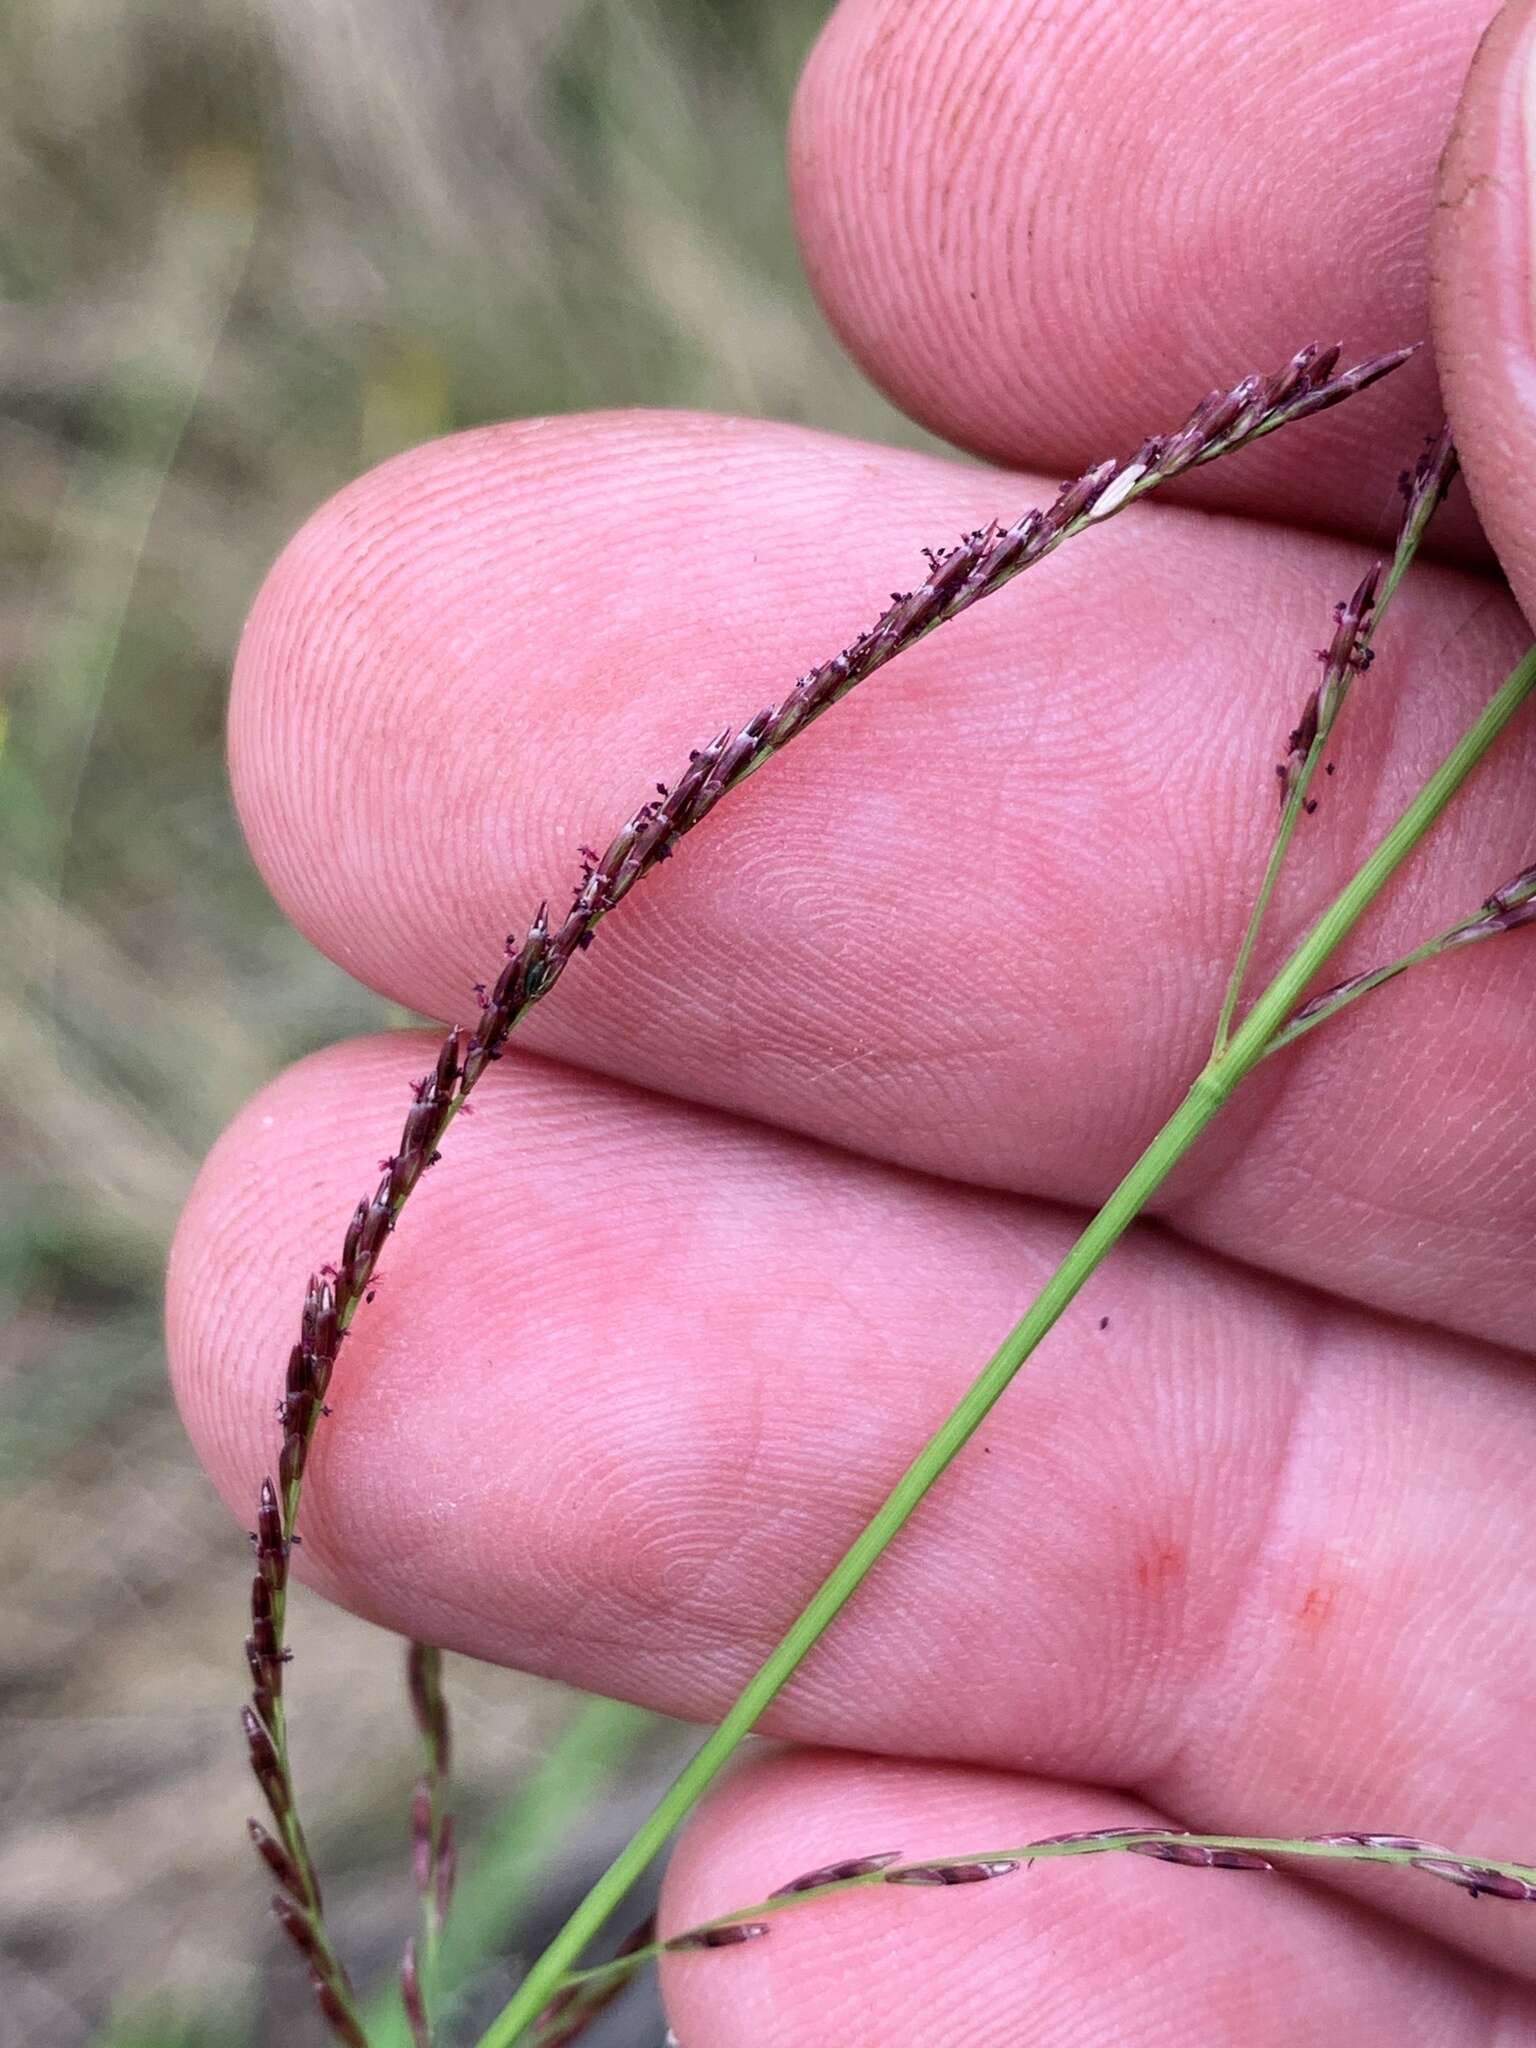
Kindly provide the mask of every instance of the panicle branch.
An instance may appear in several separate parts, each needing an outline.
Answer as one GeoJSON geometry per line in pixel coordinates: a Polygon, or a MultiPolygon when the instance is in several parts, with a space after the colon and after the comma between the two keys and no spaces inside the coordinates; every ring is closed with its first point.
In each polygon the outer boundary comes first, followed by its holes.
{"type": "Polygon", "coordinates": [[[1226,985],[1213,1042],[1213,1057],[1222,1056],[1229,1041],[1256,946],[1300,817],[1315,811],[1318,803],[1308,792],[1354,678],[1371,666],[1374,636],[1402,580],[1415,559],[1432,516],[1449,489],[1459,465],[1448,427],[1442,427],[1413,467],[1398,478],[1406,504],[1389,568],[1375,562],[1367,571],[1349,599],[1335,606],[1335,630],[1328,647],[1317,652],[1325,668],[1321,683],[1310,693],[1286,744],[1286,757],[1278,765],[1280,818],[1263,875],[1226,985]]]}
{"type": "Polygon", "coordinates": [[[1287,744],[1287,758],[1278,768],[1282,807],[1297,790],[1305,769],[1329,737],[1355,676],[1366,672],[1373,658],[1372,642],[1379,619],[1416,556],[1429,523],[1453,483],[1459,464],[1448,426],[1429,439],[1416,464],[1398,478],[1404,509],[1390,565],[1373,564],[1350,599],[1335,607],[1336,629],[1328,647],[1319,651],[1318,658],[1324,665],[1324,679],[1309,697],[1287,744]]]}
{"type": "Polygon", "coordinates": [[[1323,680],[1307,699],[1300,719],[1288,738],[1286,760],[1277,767],[1282,809],[1300,789],[1303,773],[1319,744],[1327,739],[1346,698],[1352,678],[1367,669],[1374,656],[1369,637],[1384,565],[1378,561],[1368,569],[1350,598],[1334,606],[1335,632],[1328,648],[1319,651],[1318,657],[1324,664],[1323,680]]]}
{"type": "MultiPolygon", "coordinates": [[[[251,1631],[244,1646],[253,1689],[241,1716],[252,1772],[266,1802],[275,1834],[253,1818],[247,1823],[252,1844],[280,1888],[272,1901],[273,1913],[307,1965],[317,2005],[332,2035],[350,2048],[367,2048],[353,1988],[330,1940],[324,1921],[322,1895],[296,1809],[288,1758],[283,1693],[284,1672],[289,1655],[282,1638],[292,1536],[275,1486],[269,1478],[261,1486],[256,1529],[252,1533],[255,1566],[250,1603],[251,1631]]],[[[316,1328],[313,1300],[306,1300],[305,1333],[316,1328]]],[[[291,1402],[295,1376],[291,1366],[284,1408],[291,1402]]]]}
{"type": "Polygon", "coordinates": [[[402,2008],[410,2031],[413,2048],[433,2048],[433,2035],[418,1969],[416,1939],[412,1937],[406,1941],[399,1972],[399,1988],[402,2008]]]}
{"type": "MultiPolygon", "coordinates": [[[[608,2000],[636,1969],[657,1956],[737,1946],[766,1937],[770,1915],[880,1884],[939,1889],[988,1882],[1046,1860],[1101,1853],[1127,1853],[1191,1869],[1273,1872],[1279,1859],[1399,1865],[1450,1882],[1471,1897],[1536,1903],[1536,1865],[1467,1858],[1413,1836],[1349,1831],[1285,1838],[1203,1834],[1177,1829],[1112,1827],[1055,1834],[1004,1851],[941,1858],[901,1865],[890,1853],[848,1858],[808,1872],[780,1886],[763,1901],[662,1940],[628,1941],[610,1962],[572,1973],[550,2013],[581,2014],[581,2026],[599,2008],[580,2004],[583,1994],[608,2000]]],[[[555,2036],[534,2035],[534,2048],[551,2048],[575,2038],[570,2029],[555,2036]]]]}
{"type": "Polygon", "coordinates": [[[1276,1036],[1271,1052],[1287,1046],[1356,1000],[1403,974],[1410,968],[1481,940],[1508,933],[1536,920],[1536,867],[1527,867],[1487,898],[1478,910],[1390,962],[1345,979],[1322,990],[1300,1006],[1283,1032],[1276,1036]]]}
{"type": "Polygon", "coordinates": [[[412,1866],[419,1901],[419,1934],[407,1946],[401,1967],[401,1998],[417,2048],[432,2048],[434,2007],[442,1934],[452,1896],[456,1864],[454,1824],[446,1805],[451,1766],[451,1740],[448,1710],[442,1682],[442,1654],[438,1648],[412,1642],[407,1651],[407,1686],[413,1717],[423,1748],[423,1768],[411,1804],[412,1866]]]}

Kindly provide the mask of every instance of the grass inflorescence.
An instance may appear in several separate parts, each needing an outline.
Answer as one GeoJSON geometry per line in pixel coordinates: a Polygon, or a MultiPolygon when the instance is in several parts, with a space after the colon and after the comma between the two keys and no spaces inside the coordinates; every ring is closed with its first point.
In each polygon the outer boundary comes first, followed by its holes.
{"type": "MultiPolygon", "coordinates": [[[[1404,479],[1405,513],[1391,564],[1374,564],[1335,611],[1335,629],[1279,769],[1281,820],[1221,1008],[1212,1056],[1171,1118],[1100,1210],[1019,1325],[933,1436],[625,1850],[599,1880],[482,2038],[481,2048],[508,2048],[527,2037],[545,2048],[571,2041],[642,1962],[657,1954],[742,1945],[763,1938],[774,1913],[859,1886],[947,1888],[985,1883],[1043,1858],[1120,1851],[1201,1868],[1264,1870],[1274,1857],[1405,1864],[1484,1897],[1536,1899],[1536,1868],[1469,1858],[1404,1837],[1352,1833],[1278,1840],[1155,1829],[1099,1830],[985,1854],[903,1863],[893,1852],[850,1857],[792,1879],[761,1904],[661,1939],[642,1927],[609,1963],[576,1968],[581,1951],[823,1633],[1088,1277],[1248,1072],[1277,1048],[1416,961],[1536,917],[1536,869],[1515,878],[1460,924],[1387,967],[1308,999],[1316,974],[1441,813],[1536,684],[1533,649],[1260,994],[1243,1009],[1246,975],[1298,820],[1317,806],[1309,791],[1354,682],[1372,663],[1375,635],[1455,473],[1455,448],[1442,433],[1404,479]]],[[[320,2009],[336,2039],[367,2048],[356,1996],[327,1934],[319,1886],[299,1821],[288,1751],[284,1690],[287,1580],[308,1457],[350,1327],[380,1279],[379,1261],[415,1187],[439,1158],[448,1129],[529,1008],[546,996],[601,923],[716,805],[861,681],[1078,534],[1176,477],[1358,393],[1408,359],[1404,349],[1340,370],[1338,349],[1311,345],[1274,373],[1207,396],[1179,429],[1065,483],[1052,504],[926,553],[927,573],[841,651],[797,679],[782,699],[695,749],[675,781],[659,784],[602,851],[583,847],[579,879],[564,913],[541,906],[480,995],[479,1022],[447,1032],[432,1068],[415,1083],[399,1141],[348,1222],[338,1259],[310,1278],[287,1368],[276,1473],[261,1485],[249,1641],[252,1693],[244,1714],[251,1761],[274,1827],[251,1823],[254,1843],[279,1887],[275,1911],[308,1964],[320,2009]]],[[[399,1997],[415,2048],[433,2048],[442,1936],[456,1857],[446,1802],[450,1746],[439,1653],[413,1644],[407,1678],[425,1763],[412,1805],[412,1846],[421,1922],[402,1963],[399,1997]]]]}

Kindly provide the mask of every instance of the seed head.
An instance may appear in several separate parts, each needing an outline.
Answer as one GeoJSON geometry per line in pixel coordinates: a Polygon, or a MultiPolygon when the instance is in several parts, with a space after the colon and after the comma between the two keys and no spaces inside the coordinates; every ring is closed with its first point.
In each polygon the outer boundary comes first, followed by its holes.
{"type": "Polygon", "coordinates": [[[1262,1856],[1246,1851],[1166,1839],[1132,1841],[1126,1845],[1129,1852],[1172,1863],[1192,1867],[1269,1871],[1275,1866],[1262,1856]]]}
{"type": "Polygon", "coordinates": [[[975,1884],[1011,1874],[1022,1866],[1017,1859],[1009,1859],[909,1866],[887,1871],[884,1881],[893,1884],[938,1887],[975,1884]]]}
{"type": "Polygon", "coordinates": [[[1458,1886],[1474,1899],[1484,1896],[1513,1901],[1536,1902],[1536,1885],[1498,1870],[1450,1858],[1416,1857],[1414,1867],[1458,1886]]]}
{"type": "Polygon", "coordinates": [[[833,1862],[810,1871],[777,1888],[770,1896],[777,1898],[818,1889],[823,1886],[877,1873],[898,1861],[899,1852],[882,1852],[876,1854],[833,1862]]]}
{"type": "Polygon", "coordinates": [[[683,1933],[666,1941],[662,1946],[669,1952],[700,1951],[739,1945],[765,1937],[770,1932],[765,1922],[741,1922],[710,1928],[703,1928],[683,1933]]]}

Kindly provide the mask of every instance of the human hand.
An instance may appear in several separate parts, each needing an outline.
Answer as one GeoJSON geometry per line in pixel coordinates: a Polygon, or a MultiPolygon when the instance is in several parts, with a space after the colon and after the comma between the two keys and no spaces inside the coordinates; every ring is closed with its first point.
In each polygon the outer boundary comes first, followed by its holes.
{"type": "MultiPolygon", "coordinates": [[[[492,1077],[391,1247],[381,1296],[358,1323],[305,1493],[305,1572],[334,1597],[391,1627],[704,1719],[723,1708],[1199,1063],[1272,824],[1273,760],[1312,677],[1308,653],[1395,514],[1392,479],[1437,417],[1428,366],[1185,487],[1220,518],[1159,504],[1128,516],[909,656],[742,794],[613,923],[492,1077]]],[[[668,1886],[673,1925],[752,1900],[802,1867],[875,1848],[939,1854],[1127,1819],[1277,1831],[1381,1826],[1511,1855],[1536,1847],[1523,1718],[1534,1672],[1526,1252],[1536,1200],[1525,946],[1511,942],[1413,978],[1263,1071],[1058,1331],[777,1708],[770,1726],[810,1746],[739,1775],[690,1830],[668,1886]]],[[[847,639],[930,542],[1049,494],[1049,485],[762,425],[639,414],[527,424],[459,438],[385,466],[317,515],[272,574],[243,647],[231,723],[235,785],[257,860],[299,926],[361,979],[447,1019],[515,922],[693,741],[847,639]]],[[[1367,23],[1257,0],[1142,12],[890,0],[843,6],[811,67],[795,121],[796,200],[814,276],[849,345],[912,410],[995,459],[1061,474],[1179,418],[1202,389],[1323,333],[1366,353],[1424,330],[1430,167],[1486,7],[1399,2],[1367,23]]],[[[754,1949],[672,1965],[667,1998],[688,2044],[1138,2040],[1517,2039],[1536,2022],[1524,1921],[1391,1874],[1248,1880],[1096,1863],[957,1898],[866,1897],[787,1920],[754,1949]]],[[[211,1157],[177,1240],[169,1314],[178,1389],[197,1445],[242,1515],[271,1456],[271,1405],[304,1275],[335,1238],[423,1053],[394,1037],[306,1061],[252,1104],[211,1157]]],[[[1436,226],[1436,338],[1478,509],[1518,594],[1536,596],[1518,491],[1530,439],[1517,74],[1530,7],[1492,40],[1466,104],[1436,226]]],[[[1400,599],[1291,884],[1297,916],[1379,828],[1525,644],[1514,605],[1481,571],[1423,568],[1400,599]]],[[[1514,733],[1383,910],[1359,964],[1406,945],[1528,862],[1533,741],[1514,733]]]]}

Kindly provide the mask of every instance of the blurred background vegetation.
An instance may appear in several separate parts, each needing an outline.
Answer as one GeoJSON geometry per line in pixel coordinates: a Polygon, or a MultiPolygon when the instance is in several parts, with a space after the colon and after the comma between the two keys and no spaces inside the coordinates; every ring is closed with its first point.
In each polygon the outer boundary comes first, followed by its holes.
{"type": "MultiPolygon", "coordinates": [[[[503,416],[624,404],[686,405],[775,415],[917,446],[923,439],[862,384],[825,333],[799,273],[782,185],[782,137],[794,77],[830,0],[6,0],[0,15],[0,654],[6,680],[0,760],[0,1026],[4,1033],[0,1218],[0,1561],[10,1591],[0,1651],[0,2048],[253,2048],[317,2038],[298,1973],[271,1931],[241,1825],[249,1806],[236,1735],[246,1548],[191,1463],[165,1392],[158,1320],[161,1264],[179,1205],[201,1155],[238,1102],[289,1060],[342,1034],[404,1020],[313,953],[280,920],[247,862],[222,778],[221,703],[240,621],[273,553],[313,506],[360,470],[414,441],[503,416]]],[[[470,1982],[453,2036],[464,2039],[676,1758],[681,1732],[511,1676],[455,1667],[468,1842],[460,1962],[470,1982]]],[[[297,1755],[339,1924],[363,1976],[387,1977],[409,1920],[402,1810],[413,1754],[395,1694],[398,1646],[302,1603],[297,1619],[297,1755]]],[[[661,2023],[641,2002],[604,2039],[655,2048],[661,2023]]]]}

